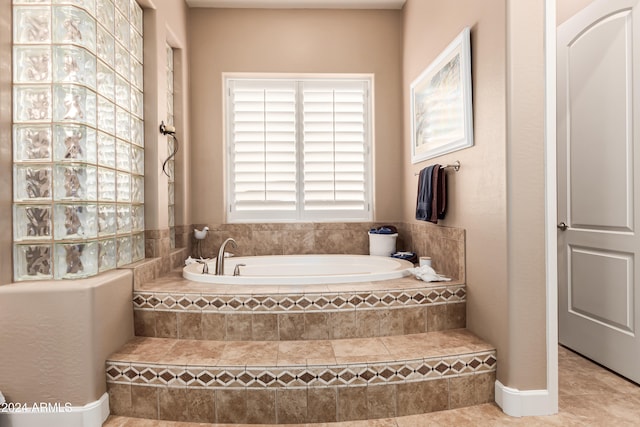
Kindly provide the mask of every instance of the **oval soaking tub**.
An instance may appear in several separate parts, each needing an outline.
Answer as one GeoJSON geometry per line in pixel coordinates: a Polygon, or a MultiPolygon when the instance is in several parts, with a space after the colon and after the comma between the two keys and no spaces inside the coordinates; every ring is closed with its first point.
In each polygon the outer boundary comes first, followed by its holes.
{"type": "Polygon", "coordinates": [[[413,264],[404,260],[387,257],[360,255],[276,255],[270,256],[232,257],[225,259],[225,268],[224,275],[215,275],[216,260],[208,261],[209,274],[202,274],[203,265],[199,263],[191,264],[183,268],[183,277],[193,281],[217,284],[250,285],[327,284],[367,282],[399,278],[410,275],[407,269],[412,268],[413,264]],[[232,276],[237,264],[246,264],[239,267],[240,276],[232,276]]]}

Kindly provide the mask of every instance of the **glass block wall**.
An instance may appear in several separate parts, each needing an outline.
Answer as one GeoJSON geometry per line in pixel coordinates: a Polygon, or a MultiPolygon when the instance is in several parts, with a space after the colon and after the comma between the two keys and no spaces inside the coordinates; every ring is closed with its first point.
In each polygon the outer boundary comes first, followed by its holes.
{"type": "Polygon", "coordinates": [[[86,277],[144,258],[144,215],[143,66],[142,10],[134,0],[13,0],[13,68],[14,238],[14,280],[61,279],[86,277]]]}
{"type": "MultiPolygon", "coordinates": [[[[175,160],[173,157],[167,162],[166,169],[168,176],[168,219],[170,234],[170,247],[175,249],[175,160]]],[[[166,45],[167,57],[167,124],[174,126],[174,52],[172,46],[166,45]]],[[[171,156],[174,152],[175,144],[174,138],[168,135],[167,140],[168,151],[167,156],[171,156]]]]}

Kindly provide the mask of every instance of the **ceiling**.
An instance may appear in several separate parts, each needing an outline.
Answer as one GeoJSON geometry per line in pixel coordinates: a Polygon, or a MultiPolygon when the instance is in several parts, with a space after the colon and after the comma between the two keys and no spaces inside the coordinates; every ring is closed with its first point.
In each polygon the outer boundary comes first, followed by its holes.
{"type": "Polygon", "coordinates": [[[188,5],[192,7],[225,8],[268,8],[291,9],[401,9],[406,0],[186,0],[188,5]]]}

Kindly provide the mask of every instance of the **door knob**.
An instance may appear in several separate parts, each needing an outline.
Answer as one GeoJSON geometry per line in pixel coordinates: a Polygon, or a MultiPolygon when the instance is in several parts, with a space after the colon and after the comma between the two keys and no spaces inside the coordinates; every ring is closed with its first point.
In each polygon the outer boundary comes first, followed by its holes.
{"type": "Polygon", "coordinates": [[[566,223],[564,222],[562,222],[558,224],[557,227],[559,229],[562,231],[565,231],[568,227],[566,223]]]}

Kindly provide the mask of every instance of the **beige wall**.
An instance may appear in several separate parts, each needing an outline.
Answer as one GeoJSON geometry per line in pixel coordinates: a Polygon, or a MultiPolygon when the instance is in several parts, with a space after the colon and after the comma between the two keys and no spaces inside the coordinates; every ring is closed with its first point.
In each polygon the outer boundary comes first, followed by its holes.
{"type": "Polygon", "coordinates": [[[191,83],[194,90],[191,97],[192,149],[191,180],[192,194],[197,195],[192,201],[193,222],[199,224],[214,224],[224,222],[224,198],[222,96],[222,72],[303,73],[375,73],[375,187],[374,220],[391,221],[400,219],[401,194],[398,184],[402,167],[402,153],[399,149],[401,130],[401,110],[400,73],[402,61],[401,30],[401,11],[209,9],[191,9],[189,17],[190,21],[189,44],[191,51],[191,83]]]}
{"type": "Polygon", "coordinates": [[[507,180],[509,319],[509,367],[506,386],[522,389],[546,389],[546,297],[545,234],[544,95],[545,91],[544,42],[544,0],[507,0],[508,39],[507,48],[507,106],[508,110],[507,131],[507,180]]]}
{"type": "Polygon", "coordinates": [[[167,139],[159,133],[159,124],[167,118],[167,100],[166,47],[167,43],[174,48],[176,59],[174,66],[174,100],[175,122],[180,148],[176,156],[176,224],[190,224],[188,175],[190,143],[189,104],[188,99],[189,81],[187,29],[187,19],[188,9],[184,1],[174,0],[138,0],[145,9],[144,18],[144,86],[145,120],[145,230],[162,230],[168,228],[168,180],[162,171],[162,164],[167,156],[167,139]]]}
{"type": "Polygon", "coordinates": [[[73,281],[41,282],[24,282],[0,287],[0,361],[0,388],[8,401],[31,404],[35,402],[64,403],[69,402],[76,407],[98,400],[107,390],[104,369],[105,359],[133,337],[133,316],[131,304],[132,286],[132,274],[130,270],[115,270],[92,278],[73,281]]]}
{"type": "Polygon", "coordinates": [[[594,2],[596,0],[556,0],[556,21],[559,26],[561,24],[588,5],[594,2]]]}
{"type": "Polygon", "coordinates": [[[403,78],[404,108],[409,111],[409,85],[460,32],[464,26],[471,26],[473,105],[475,146],[413,165],[410,156],[410,116],[404,115],[404,217],[407,222],[414,222],[417,181],[414,173],[431,163],[450,163],[459,159],[462,165],[460,172],[449,172],[450,179],[447,218],[438,224],[466,229],[466,280],[468,288],[467,324],[469,329],[496,346],[499,354],[498,378],[504,385],[520,389],[546,389],[544,270],[544,210],[542,97],[544,93],[543,76],[541,1],[525,2],[506,0],[444,2],[433,0],[408,0],[404,9],[404,61],[403,78]],[[528,13],[532,14],[530,23],[526,19],[528,13]]]}

